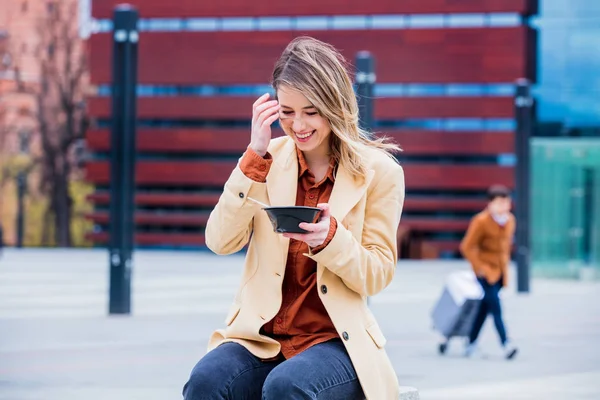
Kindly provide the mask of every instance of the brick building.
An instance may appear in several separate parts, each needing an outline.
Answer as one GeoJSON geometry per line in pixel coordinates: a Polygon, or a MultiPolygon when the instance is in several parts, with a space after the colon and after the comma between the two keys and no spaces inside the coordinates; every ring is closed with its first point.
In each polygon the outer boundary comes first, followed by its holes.
{"type": "MultiPolygon", "coordinates": [[[[4,240],[9,245],[15,244],[16,238],[17,194],[16,181],[16,174],[30,164],[33,157],[38,156],[41,151],[40,140],[36,118],[36,99],[30,92],[35,90],[40,81],[40,64],[36,55],[39,50],[41,23],[56,6],[56,1],[44,0],[0,0],[0,222],[4,229],[4,240]],[[28,94],[19,87],[19,81],[27,88],[28,94]]],[[[40,177],[39,171],[34,171],[27,175],[27,191],[35,196],[40,177]]],[[[63,0],[76,2],[79,0],[63,0]]]]}

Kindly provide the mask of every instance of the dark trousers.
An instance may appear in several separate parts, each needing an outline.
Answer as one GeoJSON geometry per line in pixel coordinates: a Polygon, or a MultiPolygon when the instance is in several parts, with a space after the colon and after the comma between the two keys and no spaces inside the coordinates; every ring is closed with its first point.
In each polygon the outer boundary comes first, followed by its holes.
{"type": "Polygon", "coordinates": [[[184,400],[241,400],[256,399],[277,400],[294,399],[345,400],[364,399],[364,395],[353,366],[344,346],[340,340],[333,340],[315,345],[287,360],[263,361],[253,355],[244,347],[236,343],[224,343],[206,354],[196,365],[183,389],[184,400]]]}
{"type": "Polygon", "coordinates": [[[484,296],[477,315],[474,322],[469,339],[469,343],[474,343],[478,337],[482,327],[488,314],[492,314],[497,331],[502,345],[506,344],[507,338],[506,331],[502,317],[501,307],[499,293],[502,287],[501,283],[502,279],[491,286],[484,278],[477,278],[484,291],[484,296]]]}

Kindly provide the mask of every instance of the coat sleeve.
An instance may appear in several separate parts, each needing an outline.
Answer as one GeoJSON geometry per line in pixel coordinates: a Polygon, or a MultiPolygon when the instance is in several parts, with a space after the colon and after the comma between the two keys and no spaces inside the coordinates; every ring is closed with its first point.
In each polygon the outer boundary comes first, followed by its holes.
{"type": "Polygon", "coordinates": [[[342,224],[337,224],[337,228],[333,237],[327,246],[315,254],[309,253],[309,257],[321,264],[340,277],[348,287],[363,296],[371,296],[383,290],[393,279],[397,262],[397,231],[401,216],[405,193],[404,174],[401,166],[389,169],[367,194],[367,202],[365,210],[362,239],[360,243],[342,224]]]}
{"type": "Polygon", "coordinates": [[[266,202],[267,195],[265,182],[256,181],[244,173],[249,171],[248,161],[252,159],[253,154],[247,151],[238,162],[224,186],[224,189],[217,204],[210,214],[208,220],[205,231],[205,241],[208,248],[215,253],[221,255],[232,254],[242,249],[248,242],[252,232],[253,218],[255,213],[259,207],[247,198],[249,196],[260,201],[266,202]]]}
{"type": "Polygon", "coordinates": [[[475,216],[471,221],[465,235],[460,244],[460,251],[464,258],[466,258],[470,263],[474,272],[478,276],[480,276],[484,262],[479,258],[479,248],[483,232],[481,222],[475,216]]]}

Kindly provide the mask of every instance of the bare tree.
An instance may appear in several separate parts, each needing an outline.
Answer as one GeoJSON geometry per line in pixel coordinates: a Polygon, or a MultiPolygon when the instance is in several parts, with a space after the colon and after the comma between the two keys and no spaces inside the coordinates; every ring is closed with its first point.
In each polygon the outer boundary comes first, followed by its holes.
{"type": "Polygon", "coordinates": [[[72,243],[71,228],[72,210],[72,200],[69,188],[69,182],[76,164],[71,150],[78,140],[83,138],[88,122],[84,103],[87,85],[88,62],[84,40],[79,36],[78,25],[78,2],[74,0],[56,0],[48,3],[47,12],[39,19],[36,32],[37,36],[34,57],[39,76],[36,82],[30,82],[23,79],[18,57],[13,58],[13,69],[17,90],[22,93],[29,93],[35,100],[35,121],[41,149],[39,157],[35,163],[41,171],[40,190],[48,199],[47,222],[52,222],[56,246],[69,247],[72,243]]]}

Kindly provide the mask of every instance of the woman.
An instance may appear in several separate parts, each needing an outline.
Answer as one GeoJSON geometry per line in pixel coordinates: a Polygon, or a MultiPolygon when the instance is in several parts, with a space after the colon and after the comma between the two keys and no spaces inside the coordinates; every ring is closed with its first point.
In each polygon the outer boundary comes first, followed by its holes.
{"type": "Polygon", "coordinates": [[[366,304],[366,299],[384,289],[393,279],[397,258],[396,235],[404,199],[404,172],[390,153],[399,148],[381,139],[372,140],[358,127],[358,108],[351,81],[345,69],[343,57],[331,46],[311,38],[303,37],[291,41],[275,65],[272,80],[277,99],[271,101],[266,93],[254,103],[250,144],[225,185],[223,194],[209,218],[206,228],[206,244],[213,252],[224,255],[238,252],[249,242],[241,284],[226,320],[226,328],[215,332],[209,340],[209,351],[194,368],[183,390],[185,399],[372,399],[398,399],[399,391],[397,378],[384,349],[385,339],[366,304]],[[265,212],[248,197],[273,205],[294,205],[317,206],[323,210],[317,223],[302,223],[305,234],[280,234],[275,232],[265,212]],[[270,125],[278,119],[286,135],[272,140],[270,125]]]}

